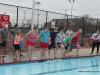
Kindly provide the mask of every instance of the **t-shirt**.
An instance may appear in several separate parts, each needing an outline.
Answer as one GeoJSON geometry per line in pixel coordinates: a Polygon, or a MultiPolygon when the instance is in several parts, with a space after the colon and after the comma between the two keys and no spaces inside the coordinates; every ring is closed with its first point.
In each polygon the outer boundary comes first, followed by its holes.
{"type": "Polygon", "coordinates": [[[71,42],[76,43],[78,43],[80,38],[80,36],[79,32],[74,33],[77,35],[76,37],[71,40],[71,42]]]}
{"type": "Polygon", "coordinates": [[[68,31],[70,30],[67,31],[64,33],[68,36],[66,37],[70,37],[70,33],[71,34],[74,32],[72,31],[68,31]]]}
{"type": "Polygon", "coordinates": [[[18,30],[19,31],[22,33],[21,29],[13,29],[9,32],[12,33],[13,37],[14,38],[18,30]]]}
{"type": "Polygon", "coordinates": [[[1,28],[0,31],[2,41],[7,41],[7,39],[8,29],[5,30],[4,28],[1,28]]]}
{"type": "Polygon", "coordinates": [[[63,41],[63,45],[65,40],[67,45],[70,41],[71,39],[72,38],[68,37],[63,41]]]}
{"type": "Polygon", "coordinates": [[[49,36],[50,38],[50,32],[49,31],[47,32],[44,30],[42,30],[39,35],[40,37],[41,35],[41,42],[47,43],[48,41],[49,36]]]}
{"type": "Polygon", "coordinates": [[[54,42],[56,37],[57,37],[57,32],[52,32],[50,36],[51,38],[51,42],[54,42]]]}
{"type": "Polygon", "coordinates": [[[58,37],[57,43],[62,43],[64,36],[63,34],[59,33],[58,35],[57,33],[57,39],[58,37]]]}

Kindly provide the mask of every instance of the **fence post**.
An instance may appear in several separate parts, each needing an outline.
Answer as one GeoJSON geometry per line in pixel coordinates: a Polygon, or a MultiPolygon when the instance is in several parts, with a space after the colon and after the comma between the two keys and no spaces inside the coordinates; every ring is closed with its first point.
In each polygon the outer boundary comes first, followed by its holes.
{"type": "Polygon", "coordinates": [[[65,28],[66,22],[65,24],[66,15],[65,13],[64,20],[64,31],[65,33],[65,28]]]}
{"type": "Polygon", "coordinates": [[[18,5],[17,8],[17,19],[16,24],[18,24],[18,5]]]}
{"type": "Polygon", "coordinates": [[[46,11],[46,26],[47,28],[47,23],[48,11],[46,11]]]}
{"type": "Polygon", "coordinates": [[[84,16],[83,19],[83,24],[82,35],[82,42],[81,46],[84,46],[83,42],[84,32],[84,16]]]}
{"type": "Polygon", "coordinates": [[[98,18],[97,21],[96,30],[97,32],[98,26],[98,18]]]}
{"type": "Polygon", "coordinates": [[[67,30],[68,28],[68,14],[67,16],[67,30]]]}

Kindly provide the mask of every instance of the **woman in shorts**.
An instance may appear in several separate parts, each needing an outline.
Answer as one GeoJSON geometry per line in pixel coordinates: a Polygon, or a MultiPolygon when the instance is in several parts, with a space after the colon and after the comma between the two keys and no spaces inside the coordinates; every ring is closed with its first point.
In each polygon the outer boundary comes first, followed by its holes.
{"type": "Polygon", "coordinates": [[[63,28],[60,32],[60,33],[57,34],[57,47],[56,45],[57,49],[59,44],[60,45],[62,54],[62,58],[63,56],[63,41],[64,37],[63,33],[64,35],[64,31],[63,28]]]}

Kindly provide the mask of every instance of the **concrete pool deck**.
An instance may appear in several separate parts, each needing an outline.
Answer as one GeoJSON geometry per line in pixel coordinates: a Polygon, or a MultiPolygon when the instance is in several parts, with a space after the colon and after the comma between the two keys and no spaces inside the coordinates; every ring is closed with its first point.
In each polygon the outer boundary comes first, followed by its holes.
{"type": "MultiPolygon", "coordinates": [[[[79,55],[81,56],[76,56],[76,49],[73,49],[73,51],[69,53],[69,57],[66,57],[62,58],[61,53],[61,49],[59,48],[57,52],[57,59],[61,59],[74,58],[84,57],[88,57],[97,56],[96,53],[96,52],[97,51],[95,47],[94,54],[92,55],[90,55],[91,51],[91,48],[81,48],[79,51],[79,55]]],[[[4,64],[16,63],[25,62],[31,62],[29,61],[27,61],[27,52],[23,52],[25,53],[21,53],[24,55],[20,57],[20,61],[14,60],[14,54],[12,53],[8,53],[7,52],[6,57],[1,58],[0,56],[0,63],[1,65],[4,64]]],[[[33,50],[32,60],[31,61],[41,61],[41,55],[40,48],[36,48],[34,52],[33,50]]],[[[52,48],[51,53],[50,59],[48,59],[48,51],[46,51],[46,59],[44,60],[54,60],[54,51],[52,48]]],[[[100,54],[97,55],[100,56],[100,54]]],[[[42,59],[42,61],[43,61],[43,60],[42,59]]]]}

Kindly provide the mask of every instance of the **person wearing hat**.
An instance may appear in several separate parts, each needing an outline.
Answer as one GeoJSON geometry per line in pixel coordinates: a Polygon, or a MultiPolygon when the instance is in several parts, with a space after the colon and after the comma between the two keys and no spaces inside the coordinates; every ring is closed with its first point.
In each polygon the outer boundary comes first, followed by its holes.
{"type": "MultiPolygon", "coordinates": [[[[5,55],[5,53],[7,41],[8,29],[8,25],[6,23],[4,27],[0,29],[0,47],[4,48],[3,49],[3,54],[2,52],[1,57],[5,57],[4,53],[5,55]]],[[[9,41],[9,40],[8,39],[8,41],[9,41]]],[[[0,48],[0,50],[1,50],[1,49],[0,48]]],[[[0,53],[1,53],[1,52],[0,51],[0,53]]]]}
{"type": "MultiPolygon", "coordinates": [[[[17,24],[16,24],[14,29],[11,30],[9,34],[9,35],[13,40],[13,48],[14,46],[14,39],[17,32],[20,31],[22,36],[23,34],[21,30],[22,29],[19,29],[17,24]],[[11,35],[12,33],[13,37],[11,35]]],[[[21,56],[22,56],[21,51],[21,42],[19,42],[19,45],[20,49],[19,47],[20,55],[21,56]]]]}
{"type": "Polygon", "coordinates": [[[71,36],[69,35],[73,33],[71,26],[69,29],[69,31],[68,29],[65,33],[65,39],[67,35],[68,38],[69,37],[71,36]]]}

